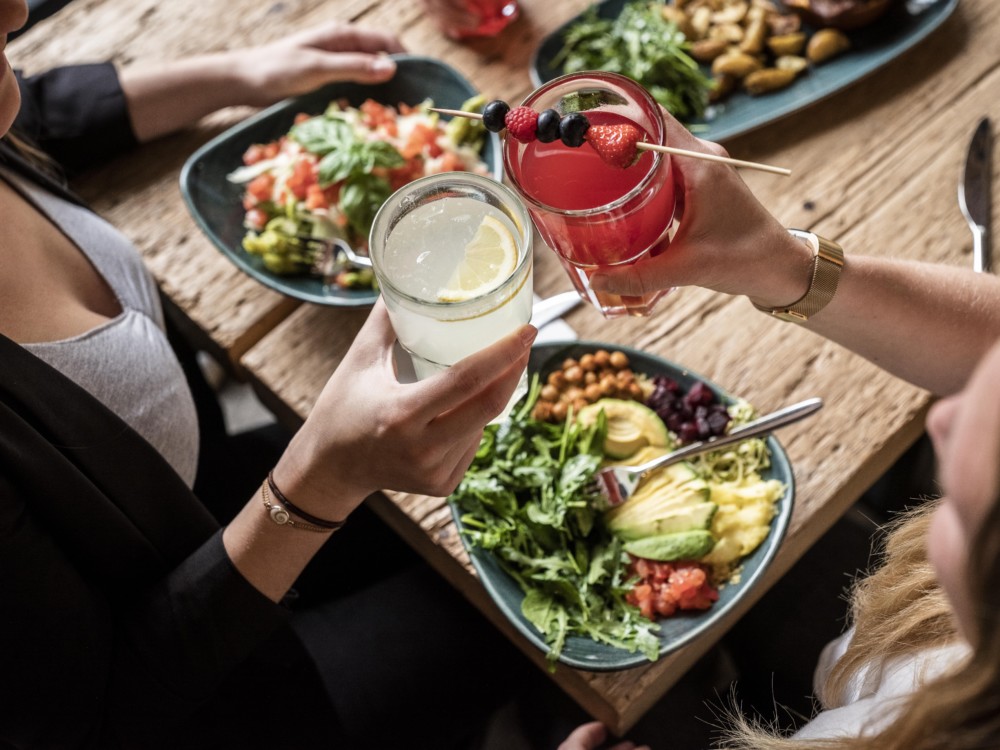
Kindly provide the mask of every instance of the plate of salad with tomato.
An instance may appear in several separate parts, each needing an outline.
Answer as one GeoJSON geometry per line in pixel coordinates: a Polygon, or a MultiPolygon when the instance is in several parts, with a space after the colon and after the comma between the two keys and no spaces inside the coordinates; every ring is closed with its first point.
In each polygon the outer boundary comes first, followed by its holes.
{"type": "Polygon", "coordinates": [[[757,416],[750,404],[682,366],[638,350],[586,342],[544,344],[534,347],[529,365],[533,386],[505,423],[487,426],[473,463],[449,500],[452,514],[475,569],[490,595],[515,627],[555,665],[559,663],[589,671],[614,671],[648,664],[718,626],[727,613],[756,586],[781,545],[793,508],[794,478],[787,455],[775,437],[753,438],[650,473],[627,502],[611,509],[592,482],[595,472],[608,464],[637,465],[689,443],[725,433],[757,416]]]}
{"type": "Polygon", "coordinates": [[[371,269],[345,263],[329,240],[346,241],[359,255],[366,255],[369,229],[375,213],[392,191],[426,174],[451,171],[472,171],[499,179],[502,171],[499,138],[468,118],[442,119],[428,107],[479,109],[483,103],[469,82],[453,68],[433,58],[397,54],[397,72],[391,80],[375,85],[338,82],[270,107],[212,139],[190,157],[181,172],[181,190],[191,215],[220,251],[242,270],[270,288],[301,300],[330,306],[351,307],[371,305],[378,295],[371,269]]]}

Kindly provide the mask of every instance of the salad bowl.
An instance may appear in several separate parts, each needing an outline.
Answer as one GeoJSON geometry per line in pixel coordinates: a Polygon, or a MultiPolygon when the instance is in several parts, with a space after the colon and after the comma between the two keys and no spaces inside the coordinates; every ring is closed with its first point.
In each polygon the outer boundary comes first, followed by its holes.
{"type": "MultiPolygon", "coordinates": [[[[741,561],[738,582],[729,582],[720,588],[719,597],[709,609],[701,611],[682,611],[658,621],[659,658],[719,628],[730,612],[756,588],[777,552],[786,533],[793,508],[795,485],[791,464],[779,441],[772,435],[765,440],[770,453],[770,467],[760,473],[763,480],[777,479],[785,488],[777,502],[769,533],[762,543],[741,561]]],[[[601,349],[622,351],[628,356],[632,371],[650,376],[664,375],[677,381],[685,391],[699,381],[710,387],[727,406],[738,399],[713,383],[677,364],[638,350],[590,342],[565,342],[537,345],[533,348],[529,365],[529,373],[545,376],[556,369],[568,358],[577,358],[601,349]]],[[[551,651],[543,636],[521,611],[526,595],[515,578],[507,572],[494,554],[469,542],[463,510],[454,501],[450,505],[453,518],[478,576],[494,602],[512,624],[531,644],[547,654],[551,651]]],[[[556,661],[569,667],[594,672],[623,670],[651,663],[645,654],[576,635],[566,637],[556,661]]]]}
{"type": "MultiPolygon", "coordinates": [[[[192,217],[220,252],[245,273],[274,290],[302,301],[337,307],[361,307],[373,304],[378,295],[377,290],[343,288],[326,284],[322,278],[308,275],[280,275],[265,268],[259,256],[252,255],[243,249],[245,210],[242,203],[245,186],[231,181],[228,176],[243,164],[242,155],[251,145],[271,142],[288,133],[299,113],[321,114],[331,101],[344,100],[355,108],[369,98],[384,105],[418,104],[428,98],[441,107],[456,108],[477,93],[472,85],[451,66],[432,58],[410,55],[396,55],[397,72],[393,78],[381,84],[333,83],[302,96],[285,100],[263,110],[217,136],[197,150],[185,163],[180,176],[181,192],[192,217]]],[[[492,178],[499,180],[502,174],[500,142],[496,134],[488,133],[480,155],[492,178]]]]}

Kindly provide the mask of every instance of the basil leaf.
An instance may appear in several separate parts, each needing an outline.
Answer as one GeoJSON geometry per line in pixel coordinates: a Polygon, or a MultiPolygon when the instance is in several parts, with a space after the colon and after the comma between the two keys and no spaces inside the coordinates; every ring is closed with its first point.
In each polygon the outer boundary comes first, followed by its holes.
{"type": "Polygon", "coordinates": [[[340,194],[340,209],[347,218],[351,228],[363,237],[368,237],[376,212],[392,192],[389,183],[380,177],[368,174],[355,174],[348,178],[343,187],[340,194]]]}
{"type": "Polygon", "coordinates": [[[289,136],[311,153],[322,155],[351,143],[354,137],[353,131],[350,125],[342,120],[334,119],[321,115],[306,120],[293,126],[289,132],[289,136]]]}

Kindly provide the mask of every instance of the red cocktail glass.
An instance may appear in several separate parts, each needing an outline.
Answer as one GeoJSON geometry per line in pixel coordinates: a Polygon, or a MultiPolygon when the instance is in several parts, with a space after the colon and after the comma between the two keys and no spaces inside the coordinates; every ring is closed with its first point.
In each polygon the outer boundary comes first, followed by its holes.
{"type": "MultiPolygon", "coordinates": [[[[622,296],[591,290],[589,279],[595,270],[634,263],[654,252],[663,252],[675,212],[675,190],[669,155],[643,150],[637,163],[625,169],[605,163],[587,142],[578,148],[568,147],[559,140],[549,143],[534,141],[525,144],[506,136],[503,149],[507,177],[525,202],[542,238],[559,256],[578,292],[608,317],[648,315],[664,291],[660,290],[640,296],[622,296]]],[[[561,114],[582,110],[592,125],[633,124],[643,131],[649,143],[664,145],[665,130],[657,102],[635,81],[614,73],[591,71],[558,77],[534,91],[521,103],[539,112],[552,107],[561,114]]]]}

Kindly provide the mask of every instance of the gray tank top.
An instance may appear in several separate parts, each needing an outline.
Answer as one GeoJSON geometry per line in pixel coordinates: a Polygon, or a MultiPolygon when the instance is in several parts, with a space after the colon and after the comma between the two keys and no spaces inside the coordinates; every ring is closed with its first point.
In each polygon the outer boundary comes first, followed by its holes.
{"type": "Polygon", "coordinates": [[[80,335],[60,341],[22,344],[26,349],[80,385],[117,414],[159,451],[188,485],[192,486],[197,468],[198,446],[197,415],[187,382],[165,334],[163,314],[156,286],[131,243],[110,225],[90,211],[60,198],[0,167],[0,175],[13,185],[79,247],[115,294],[123,311],[111,320],[80,335]]]}

